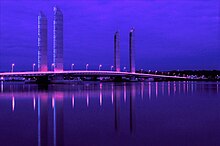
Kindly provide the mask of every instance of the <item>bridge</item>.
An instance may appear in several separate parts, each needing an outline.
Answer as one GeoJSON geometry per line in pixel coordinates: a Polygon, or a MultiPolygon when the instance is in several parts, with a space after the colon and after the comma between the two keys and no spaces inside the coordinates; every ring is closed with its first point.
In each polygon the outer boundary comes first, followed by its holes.
{"type": "MultiPolygon", "coordinates": [[[[33,71],[14,72],[14,64],[13,62],[11,72],[0,72],[0,77],[2,81],[5,78],[9,78],[14,79],[20,77],[27,79],[33,79],[40,82],[46,82],[54,80],[66,80],[71,79],[75,77],[90,77],[94,79],[101,77],[106,77],[111,78],[108,80],[122,80],[123,78],[127,78],[132,81],[139,79],[151,78],[162,79],[178,80],[182,80],[189,79],[186,77],[174,76],[166,75],[150,74],[140,73],[136,73],[135,58],[135,40],[134,36],[136,30],[132,27],[129,32],[129,72],[121,71],[120,62],[120,36],[118,30],[114,35],[114,66],[111,66],[111,71],[100,71],[101,64],[98,71],[94,71],[88,70],[88,63],[86,66],[86,70],[78,70],[64,71],[63,68],[64,64],[63,63],[64,58],[63,55],[63,15],[60,9],[54,6],[54,18],[53,23],[54,21],[53,34],[53,63],[51,67],[53,67],[53,71],[48,71],[48,58],[47,54],[48,50],[47,37],[47,18],[41,11],[38,17],[38,44],[37,42],[38,48],[38,61],[37,65],[38,67],[38,71],[34,71],[35,62],[33,65],[33,71]]],[[[73,68],[74,63],[71,67],[73,68]]]]}
{"type": "Polygon", "coordinates": [[[164,78],[182,80],[189,79],[186,77],[174,76],[162,75],[154,74],[136,73],[129,72],[111,71],[91,71],[85,70],[87,71],[81,70],[76,70],[72,71],[55,71],[37,72],[39,71],[33,72],[35,71],[27,72],[8,72],[0,73],[0,77],[2,78],[9,77],[17,77],[30,78],[34,77],[39,78],[49,77],[58,76],[64,76],[81,77],[111,77],[118,78],[116,77],[123,78],[121,77],[132,78],[164,78]]]}

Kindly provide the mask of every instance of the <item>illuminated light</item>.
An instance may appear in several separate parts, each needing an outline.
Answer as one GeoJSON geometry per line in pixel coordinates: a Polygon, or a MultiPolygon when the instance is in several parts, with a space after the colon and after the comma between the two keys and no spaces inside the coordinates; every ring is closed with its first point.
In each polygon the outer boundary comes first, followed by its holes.
{"type": "Polygon", "coordinates": [[[33,65],[33,73],[35,69],[35,62],[33,65]]]}
{"type": "Polygon", "coordinates": [[[87,108],[89,105],[89,95],[88,91],[86,96],[87,108]]]}
{"type": "Polygon", "coordinates": [[[13,62],[11,72],[14,72],[14,68],[15,64],[13,62]]]}
{"type": "Polygon", "coordinates": [[[141,69],[141,74],[143,71],[143,69],[141,69]]]}
{"type": "Polygon", "coordinates": [[[126,83],[124,83],[124,102],[126,102],[126,95],[127,97],[126,92],[126,83]]]}
{"type": "Polygon", "coordinates": [[[174,80],[174,96],[176,93],[176,84],[174,80]]]}
{"type": "Polygon", "coordinates": [[[71,64],[71,70],[73,70],[74,66],[74,64],[71,64]]]}
{"type": "Polygon", "coordinates": [[[4,84],[2,80],[1,82],[1,92],[5,91],[4,90],[4,84]]]}
{"type": "Polygon", "coordinates": [[[12,111],[16,110],[15,109],[15,99],[13,95],[12,97],[12,111]]]}
{"type": "Polygon", "coordinates": [[[143,101],[144,93],[144,84],[145,83],[141,82],[141,97],[143,101]]]}
{"type": "Polygon", "coordinates": [[[148,85],[148,94],[150,100],[151,98],[151,82],[149,82],[148,85]]]}
{"type": "Polygon", "coordinates": [[[51,65],[51,70],[54,71],[55,64],[53,62],[51,65]]]}
{"type": "Polygon", "coordinates": [[[186,84],[184,80],[183,85],[183,91],[185,94],[186,88],[186,84]]]}
{"type": "Polygon", "coordinates": [[[126,67],[124,67],[123,70],[126,71],[126,67]]]}
{"type": "Polygon", "coordinates": [[[99,72],[101,69],[102,65],[100,63],[99,68],[99,72]]]}
{"type": "Polygon", "coordinates": [[[100,90],[100,106],[102,106],[102,92],[100,90]]]}
{"type": "Polygon", "coordinates": [[[54,97],[52,97],[52,107],[54,110],[54,103],[55,105],[54,97]]]}
{"type": "Polygon", "coordinates": [[[112,103],[113,105],[114,99],[114,87],[112,83],[111,97],[112,103]]]}
{"type": "Polygon", "coordinates": [[[36,100],[34,96],[33,101],[33,107],[35,111],[36,104],[36,100]]]}
{"type": "Polygon", "coordinates": [[[189,86],[188,88],[189,85],[187,80],[186,91],[187,94],[188,92],[188,90],[189,86]]]}
{"type": "Polygon", "coordinates": [[[88,69],[89,64],[86,64],[86,72],[88,69]]]}
{"type": "Polygon", "coordinates": [[[162,82],[162,94],[164,97],[164,82],[162,82]]]}
{"type": "Polygon", "coordinates": [[[158,82],[156,82],[156,97],[158,97],[158,82]]]}
{"type": "Polygon", "coordinates": [[[74,108],[75,101],[74,98],[74,93],[72,96],[72,108],[74,108]]]}
{"type": "Polygon", "coordinates": [[[168,81],[168,96],[170,96],[170,81],[168,81]]]}
{"type": "Polygon", "coordinates": [[[100,106],[102,106],[102,83],[100,83],[100,106]]]}
{"type": "MultiPolygon", "coordinates": [[[[191,91],[193,94],[193,86],[194,86],[192,81],[191,84],[191,91]]],[[[218,83],[217,86],[218,87],[218,83]]],[[[219,88],[217,88],[217,89],[218,89],[219,88]]]]}
{"type": "Polygon", "coordinates": [[[111,66],[111,72],[113,70],[114,66],[111,66]]]}

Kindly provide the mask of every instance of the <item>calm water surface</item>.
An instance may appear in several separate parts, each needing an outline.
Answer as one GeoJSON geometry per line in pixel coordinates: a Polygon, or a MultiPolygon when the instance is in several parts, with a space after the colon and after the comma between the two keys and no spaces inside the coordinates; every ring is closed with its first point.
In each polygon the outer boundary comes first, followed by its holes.
{"type": "Polygon", "coordinates": [[[69,85],[55,85],[41,86],[32,84],[14,83],[1,83],[0,100],[0,146],[155,146],[181,146],[220,146],[220,83],[216,82],[177,82],[157,82],[113,83],[87,82],[76,83],[69,85]]]}

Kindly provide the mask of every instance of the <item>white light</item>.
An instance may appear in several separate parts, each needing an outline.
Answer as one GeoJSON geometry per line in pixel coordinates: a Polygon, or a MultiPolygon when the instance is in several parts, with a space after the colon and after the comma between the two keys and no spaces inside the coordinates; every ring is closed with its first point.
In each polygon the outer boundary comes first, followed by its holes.
{"type": "Polygon", "coordinates": [[[111,72],[112,70],[114,67],[115,66],[111,66],[111,72]]]}
{"type": "Polygon", "coordinates": [[[102,65],[100,63],[99,67],[99,71],[101,69],[102,65]]]}

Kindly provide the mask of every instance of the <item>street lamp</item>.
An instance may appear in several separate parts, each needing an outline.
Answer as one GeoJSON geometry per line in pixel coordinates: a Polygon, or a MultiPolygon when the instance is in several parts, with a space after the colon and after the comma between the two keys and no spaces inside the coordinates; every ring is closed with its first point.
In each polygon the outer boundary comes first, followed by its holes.
{"type": "Polygon", "coordinates": [[[15,71],[14,70],[14,68],[15,64],[13,63],[12,65],[11,72],[15,71]]]}
{"type": "Polygon", "coordinates": [[[100,63],[99,68],[99,72],[101,69],[102,65],[100,63]]]}
{"type": "Polygon", "coordinates": [[[141,74],[143,71],[143,69],[141,69],[141,74]]]}
{"type": "Polygon", "coordinates": [[[126,71],[126,67],[124,67],[123,70],[126,71]]]}
{"type": "Polygon", "coordinates": [[[53,72],[55,64],[53,63],[51,66],[51,69],[53,72]]]}
{"type": "Polygon", "coordinates": [[[74,66],[74,64],[71,65],[71,70],[73,70],[74,66]]]}
{"type": "Polygon", "coordinates": [[[88,69],[89,64],[86,64],[86,72],[88,69]]]}
{"type": "Polygon", "coordinates": [[[114,66],[111,66],[111,72],[113,70],[114,66]]]}
{"type": "Polygon", "coordinates": [[[150,70],[147,72],[150,73],[152,71],[150,70]]]}
{"type": "Polygon", "coordinates": [[[157,74],[157,71],[155,71],[155,74],[157,74]]]}
{"type": "Polygon", "coordinates": [[[35,63],[33,63],[33,73],[35,68],[35,63]]]}

